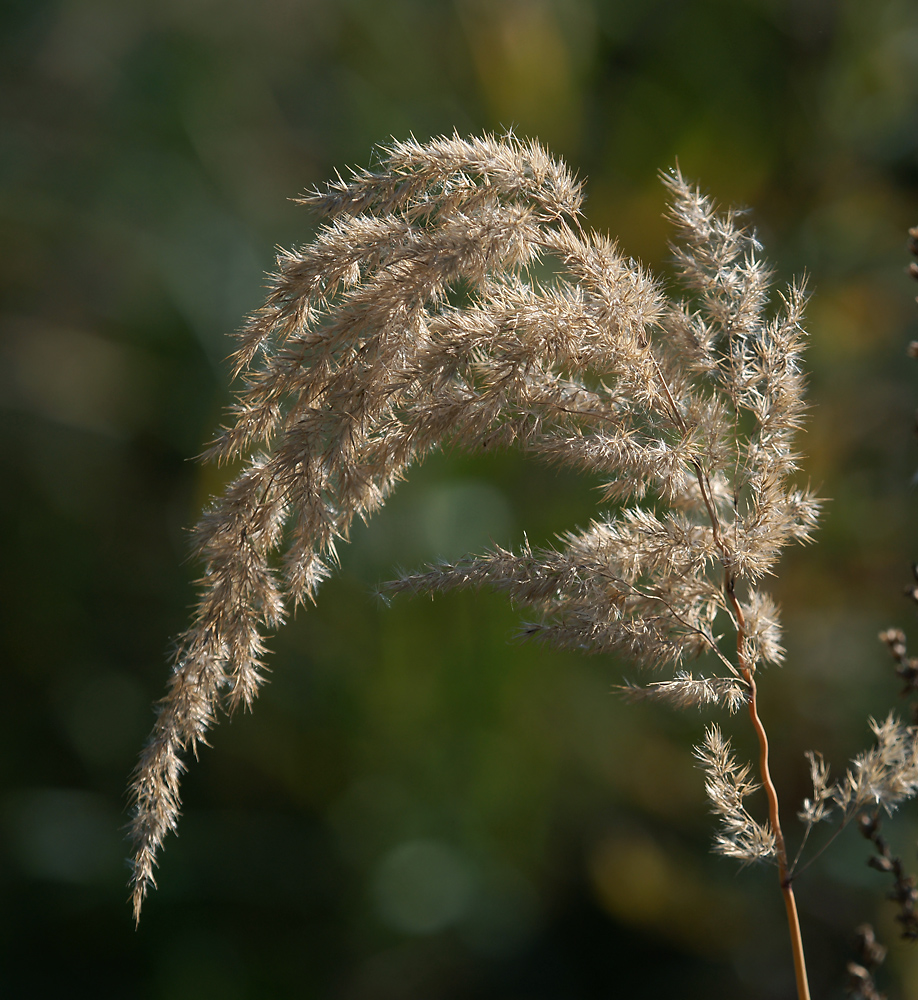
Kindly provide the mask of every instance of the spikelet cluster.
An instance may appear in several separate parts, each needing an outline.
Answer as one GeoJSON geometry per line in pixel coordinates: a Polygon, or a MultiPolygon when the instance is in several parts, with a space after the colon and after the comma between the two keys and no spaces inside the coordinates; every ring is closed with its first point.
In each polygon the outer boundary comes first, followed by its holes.
{"type": "Polygon", "coordinates": [[[694,752],[707,774],[705,788],[713,812],[718,816],[720,827],[714,841],[715,850],[723,855],[734,858],[745,864],[772,858],[776,855],[776,834],[769,824],[757,822],[747,810],[743,801],[761,786],[750,780],[751,765],[738,763],[732,753],[728,741],[717,726],[711,726],[706,731],[704,744],[694,752]]]}
{"type": "Polygon", "coordinates": [[[673,295],[602,235],[583,229],[580,184],[538,144],[509,136],[398,142],[381,151],[376,169],[338,180],[300,200],[328,220],[311,244],[280,255],[265,305],[248,320],[235,357],[240,386],[232,418],[207,453],[215,461],[245,463],[242,472],[197,525],[197,550],[205,568],[193,623],[180,639],[170,686],[134,778],[134,903],[136,914],[153,879],[156,854],[177,820],[182,756],[202,741],[218,710],[250,704],[261,682],[262,639],[297,603],[312,600],[353,520],[371,516],[414,462],[446,443],[474,449],[515,448],[595,475],[608,511],[544,549],[495,550],[421,571],[392,584],[394,590],[430,591],[487,585],[506,592],[532,615],[525,631],[566,647],[625,653],[643,666],[674,669],[674,676],[642,691],[681,704],[720,703],[736,709],[757,666],[782,658],[777,609],[757,588],[788,542],[807,540],[817,517],[817,500],[792,482],[797,460],[794,438],[803,417],[803,289],[793,284],[769,306],[770,276],[754,238],[732,213],[722,214],[676,170],[666,175],[680,293],[673,295]],[[720,670],[710,677],[694,677],[681,664],[707,650],[720,670]]]}
{"type": "Polygon", "coordinates": [[[875,746],[855,756],[843,778],[833,783],[830,779],[828,767],[818,754],[809,753],[813,790],[813,798],[806,798],[798,817],[808,828],[821,821],[836,817],[843,825],[865,810],[893,812],[903,803],[918,795],[918,728],[905,725],[891,713],[882,723],[870,718],[869,725],[875,737],[875,746]]]}

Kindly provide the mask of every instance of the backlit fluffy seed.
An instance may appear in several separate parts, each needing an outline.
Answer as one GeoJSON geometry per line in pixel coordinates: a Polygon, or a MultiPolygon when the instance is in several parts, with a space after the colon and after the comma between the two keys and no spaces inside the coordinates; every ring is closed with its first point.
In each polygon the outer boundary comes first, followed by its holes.
{"type": "MultiPolygon", "coordinates": [[[[808,540],[819,503],[792,482],[797,460],[794,439],[804,414],[801,364],[803,289],[792,285],[769,309],[770,277],[754,237],[674,171],[664,176],[678,238],[673,248],[684,293],[674,298],[609,240],[581,227],[581,184],[540,146],[509,136],[398,142],[381,151],[377,168],[338,180],[300,200],[328,219],[311,244],[280,254],[265,305],[248,319],[234,359],[241,382],[229,420],[207,452],[211,460],[244,462],[242,472],[200,520],[195,537],[204,572],[192,625],[180,638],[170,685],[134,779],[134,908],[138,917],[164,836],[176,827],[183,757],[203,740],[219,709],[250,705],[262,680],[263,633],[277,628],[292,605],[313,599],[355,517],[369,518],[413,465],[446,443],[476,449],[515,446],[538,457],[595,474],[612,509],[544,549],[496,550],[411,574],[391,585],[392,591],[431,591],[488,585],[505,591],[534,617],[525,631],[563,646],[621,652],[652,669],[676,668],[673,678],[649,685],[642,693],[682,705],[725,704],[733,710],[748,697],[753,671],[782,657],[777,609],[756,587],[788,543],[808,540]],[[701,653],[709,653],[720,674],[695,678],[680,666],[701,653]],[[737,639],[721,646],[721,629],[737,639]]],[[[746,782],[721,745],[710,742],[704,755],[725,823],[721,849],[746,859],[769,854],[769,830],[752,822],[741,806],[746,782]]]]}
{"type": "Polygon", "coordinates": [[[770,825],[756,822],[745,808],[744,799],[758,789],[759,785],[749,781],[751,765],[738,765],[732,754],[729,740],[725,739],[717,726],[710,726],[706,732],[704,745],[695,751],[706,773],[706,791],[713,811],[720,819],[720,828],[715,838],[715,849],[720,853],[746,863],[756,862],[774,857],[776,853],[776,835],[770,825]]]}

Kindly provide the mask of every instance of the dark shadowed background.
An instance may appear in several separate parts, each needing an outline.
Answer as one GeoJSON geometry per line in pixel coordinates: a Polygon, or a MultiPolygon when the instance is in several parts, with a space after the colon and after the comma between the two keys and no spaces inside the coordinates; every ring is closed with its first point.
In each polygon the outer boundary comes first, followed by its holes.
{"type": "MultiPolygon", "coordinates": [[[[222,475],[193,461],[227,405],[227,336],[259,302],[275,247],[309,240],[315,221],[288,199],[349,165],[367,165],[380,140],[506,129],[538,137],[587,179],[587,219],[664,275],[668,264],[659,171],[676,162],[723,203],[745,204],[782,282],[805,269],[813,292],[807,474],[831,500],[815,546],[787,556],[773,590],[783,606],[789,661],[760,682],[792,849],[799,838],[792,816],[807,788],[806,749],[822,749],[838,770],[868,742],[867,715],[886,715],[899,690],[877,630],[916,622],[902,591],[917,553],[912,415],[918,400],[918,365],[904,354],[918,327],[905,250],[906,228],[918,222],[918,4],[897,0],[7,0],[0,15],[0,422],[3,438],[3,723],[0,729],[0,989],[4,997],[399,1000],[788,997],[793,986],[781,901],[771,869],[742,871],[708,852],[712,826],[691,752],[708,718],[622,704],[613,689],[633,669],[513,641],[518,618],[505,600],[486,593],[380,604],[373,588],[398,568],[528,537],[538,543],[593,516],[594,484],[506,454],[438,456],[419,469],[344,552],[341,574],[272,642],[271,679],[251,714],[221,723],[187,777],[180,835],[167,843],[154,893],[135,932],[127,903],[126,782],[165,686],[170,637],[182,630],[193,591],[186,530],[222,475]]],[[[897,942],[884,879],[866,867],[867,845],[851,830],[797,885],[816,996],[840,996],[854,927],[869,918],[892,949],[881,984],[895,997],[918,996],[918,953],[897,942]]],[[[916,866],[915,809],[888,826],[895,849],[916,866]]],[[[753,749],[743,716],[722,720],[745,753],[753,749]]]]}

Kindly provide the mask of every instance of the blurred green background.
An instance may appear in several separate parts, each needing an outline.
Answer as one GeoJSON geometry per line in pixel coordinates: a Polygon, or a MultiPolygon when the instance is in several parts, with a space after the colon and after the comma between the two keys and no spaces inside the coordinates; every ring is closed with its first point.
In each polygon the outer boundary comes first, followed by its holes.
{"type": "MultiPolygon", "coordinates": [[[[380,604],[372,589],[400,566],[528,537],[540,543],[594,513],[594,484],[509,455],[438,455],[414,475],[344,553],[342,573],[272,642],[271,679],[252,714],[221,723],[185,780],[185,816],[162,856],[160,884],[135,932],[127,904],[126,783],[166,682],[169,639],[182,629],[193,593],[186,529],[222,478],[192,461],[227,405],[227,336],[259,301],[276,246],[308,241],[315,222],[288,199],[349,165],[365,165],[386,138],[505,129],[538,137],[587,179],[587,219],[665,275],[667,230],[656,172],[676,161],[724,203],[747,204],[781,282],[805,269],[813,292],[808,475],[831,500],[815,546],[789,555],[773,588],[784,609],[789,662],[761,682],[791,846],[799,836],[791,817],[807,788],[806,749],[822,749],[838,769],[868,742],[866,715],[886,715],[898,690],[877,629],[916,620],[903,594],[916,545],[912,423],[918,380],[904,349],[918,327],[904,244],[907,226],[918,223],[918,5],[908,0],[10,0],[2,5],[0,175],[0,414],[4,450],[2,595],[4,719],[0,734],[0,989],[4,997],[401,1000],[643,997],[783,999],[793,990],[781,901],[770,869],[741,871],[708,853],[712,825],[690,752],[708,718],[621,704],[612,687],[635,672],[604,657],[582,658],[512,641],[518,618],[503,599],[485,594],[380,604]]],[[[918,955],[896,939],[884,881],[866,867],[867,845],[851,830],[798,884],[815,996],[840,996],[855,925],[873,919],[892,948],[882,983],[893,996],[918,996],[918,955]]],[[[914,808],[888,827],[894,848],[916,865],[914,808]]],[[[743,717],[722,720],[745,753],[752,749],[743,717]]]]}

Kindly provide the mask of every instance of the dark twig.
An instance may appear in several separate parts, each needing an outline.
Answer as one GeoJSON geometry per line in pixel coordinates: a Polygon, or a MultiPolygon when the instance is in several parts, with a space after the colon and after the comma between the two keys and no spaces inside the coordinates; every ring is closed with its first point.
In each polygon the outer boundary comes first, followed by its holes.
{"type": "Polygon", "coordinates": [[[850,996],[859,1000],[886,1000],[886,995],[879,992],[873,978],[873,973],[885,960],[887,949],[876,940],[874,930],[870,924],[863,924],[856,929],[856,943],[859,961],[848,962],[847,970],[849,976],[846,991],[850,996]]]}

